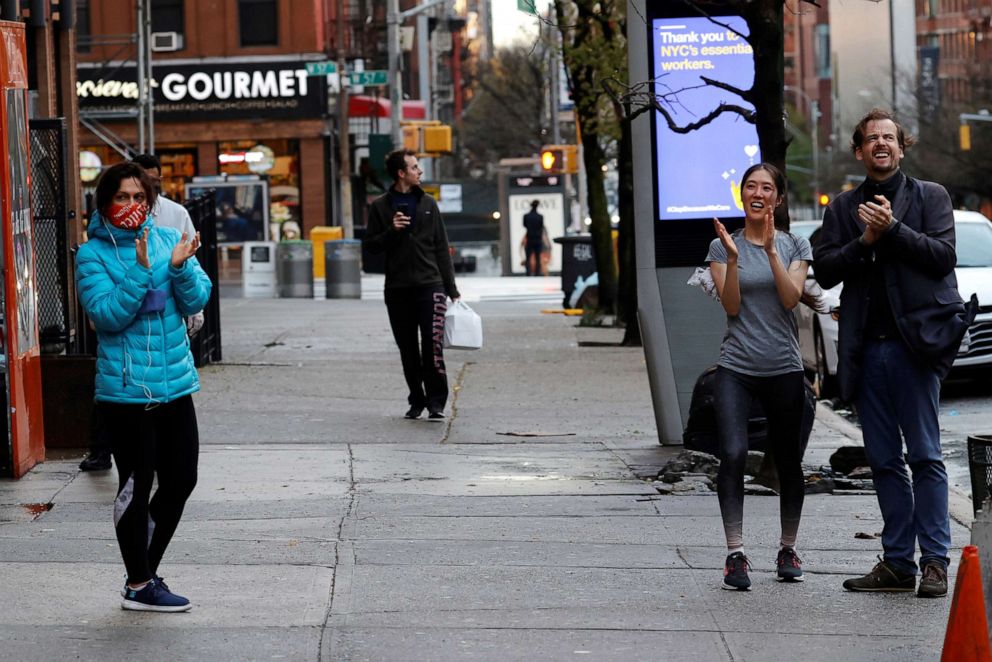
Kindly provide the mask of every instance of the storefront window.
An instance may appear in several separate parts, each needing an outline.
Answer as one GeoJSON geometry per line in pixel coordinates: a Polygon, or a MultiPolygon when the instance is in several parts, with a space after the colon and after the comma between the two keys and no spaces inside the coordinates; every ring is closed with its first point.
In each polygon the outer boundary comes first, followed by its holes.
{"type": "Polygon", "coordinates": [[[299,140],[277,140],[267,140],[262,143],[249,140],[222,142],[218,144],[219,172],[230,175],[258,175],[268,179],[270,200],[270,240],[303,239],[300,207],[299,140]]]}

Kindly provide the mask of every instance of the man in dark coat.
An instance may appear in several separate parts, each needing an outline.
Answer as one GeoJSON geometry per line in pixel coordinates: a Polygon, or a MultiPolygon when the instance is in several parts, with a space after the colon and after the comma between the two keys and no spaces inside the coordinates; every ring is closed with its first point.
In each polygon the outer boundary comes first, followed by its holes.
{"type": "Polygon", "coordinates": [[[544,222],[543,216],[537,210],[540,204],[538,200],[533,200],[531,204],[531,211],[524,215],[523,222],[526,230],[525,247],[525,268],[528,276],[540,276],[542,271],[541,258],[543,252],[544,222]],[[533,268],[531,261],[533,256],[533,268]]]}
{"type": "Polygon", "coordinates": [[[407,419],[418,419],[427,408],[430,419],[443,419],[448,390],[443,345],[447,298],[459,299],[445,227],[435,200],[420,188],[421,169],[413,150],[398,150],[387,155],[386,168],[395,183],[386,193],[371,204],[365,242],[371,253],[385,253],[385,277],[384,296],[392,332],[400,353],[404,375],[409,389],[407,419]]]}
{"type": "Polygon", "coordinates": [[[867,576],[844,581],[844,589],[855,591],[913,591],[916,587],[915,545],[919,540],[922,575],[917,594],[923,597],[946,596],[950,538],[947,474],[942,459],[938,413],[940,382],[949,370],[970,320],[957,289],[954,219],[949,195],[941,185],[908,177],[898,168],[906,147],[912,143],[890,113],[875,108],[862,119],[853,133],[851,149],[868,174],[862,185],[837,197],[825,210],[821,239],[814,251],[815,277],[825,289],[843,282],[840,307],[838,375],[842,397],[855,401],[884,524],[882,535],[884,557],[867,576]]]}

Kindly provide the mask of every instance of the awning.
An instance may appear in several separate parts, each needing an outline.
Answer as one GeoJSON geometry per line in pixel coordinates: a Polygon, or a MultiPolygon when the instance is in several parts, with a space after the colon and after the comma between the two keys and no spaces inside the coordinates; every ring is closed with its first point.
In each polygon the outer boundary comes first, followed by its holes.
{"type": "MultiPolygon", "coordinates": [[[[391,118],[391,105],[388,99],[383,97],[374,97],[362,95],[349,96],[349,117],[370,117],[391,118]]],[[[426,118],[426,106],[423,100],[403,100],[402,105],[402,120],[421,120],[426,118]]]]}

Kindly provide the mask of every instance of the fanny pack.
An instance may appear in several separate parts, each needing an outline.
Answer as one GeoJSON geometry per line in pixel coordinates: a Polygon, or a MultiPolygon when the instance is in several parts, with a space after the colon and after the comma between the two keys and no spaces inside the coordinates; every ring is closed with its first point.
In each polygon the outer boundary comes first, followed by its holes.
{"type": "Polygon", "coordinates": [[[167,298],[167,294],[165,290],[152,288],[147,290],[146,294],[141,306],[136,314],[141,314],[157,312],[164,310],[167,298]]]}

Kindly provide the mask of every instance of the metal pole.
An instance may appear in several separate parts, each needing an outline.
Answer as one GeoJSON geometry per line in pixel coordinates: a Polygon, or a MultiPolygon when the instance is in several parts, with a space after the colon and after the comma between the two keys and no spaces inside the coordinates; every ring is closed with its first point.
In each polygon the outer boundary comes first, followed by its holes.
{"type": "Polygon", "coordinates": [[[137,0],[137,17],[135,33],[136,41],[136,48],[138,96],[138,149],[140,153],[145,153],[146,149],[145,118],[146,110],[145,97],[147,93],[145,74],[144,20],[145,0],[137,0]]]}
{"type": "Polygon", "coordinates": [[[813,176],[812,176],[814,195],[813,207],[814,211],[814,218],[820,217],[819,186],[819,166],[818,143],[818,122],[820,115],[819,105],[816,100],[810,99],[810,110],[812,161],[813,176]]]}
{"type": "Polygon", "coordinates": [[[387,0],[387,38],[389,85],[391,120],[391,135],[394,149],[398,149],[402,143],[400,126],[402,95],[402,82],[400,62],[399,23],[399,7],[398,0],[387,0]]]}
{"type": "MultiPolygon", "coordinates": [[[[418,54],[418,66],[419,96],[425,107],[425,119],[430,121],[434,117],[433,113],[431,95],[431,80],[432,70],[430,65],[431,61],[430,51],[429,22],[428,16],[424,13],[419,13],[416,18],[418,54]]],[[[423,180],[428,181],[433,181],[433,164],[431,159],[425,158],[420,161],[423,171],[423,180]]]]}
{"type": "MultiPolygon", "coordinates": [[[[809,106],[808,116],[811,138],[811,165],[812,171],[811,184],[813,201],[812,202],[814,216],[819,217],[820,211],[818,181],[818,121],[820,114],[818,102],[810,97],[805,91],[798,87],[790,85],[784,85],[783,90],[797,94],[797,100],[807,102],[809,106]]],[[[797,108],[801,105],[797,102],[797,108]]]]}
{"type": "Polygon", "coordinates": [[[347,78],[346,67],[345,32],[344,26],[345,20],[344,0],[337,0],[337,64],[339,83],[338,116],[339,162],[339,183],[341,216],[340,220],[344,238],[349,239],[353,238],[353,213],[351,183],[349,104],[348,88],[345,84],[347,78]]]}
{"type": "Polygon", "coordinates": [[[550,82],[550,93],[552,144],[561,144],[561,140],[559,114],[559,107],[560,103],[559,94],[560,83],[559,78],[561,66],[558,57],[558,47],[556,35],[557,29],[552,26],[548,30],[550,45],[550,52],[549,65],[551,69],[549,78],[550,82]]]}
{"type": "Polygon", "coordinates": [[[148,144],[148,153],[155,155],[154,101],[154,91],[153,87],[154,79],[152,72],[152,51],[151,47],[152,43],[151,37],[152,29],[151,21],[150,0],[145,0],[145,27],[144,25],[145,44],[146,80],[147,88],[146,100],[147,106],[146,113],[148,144]]]}

